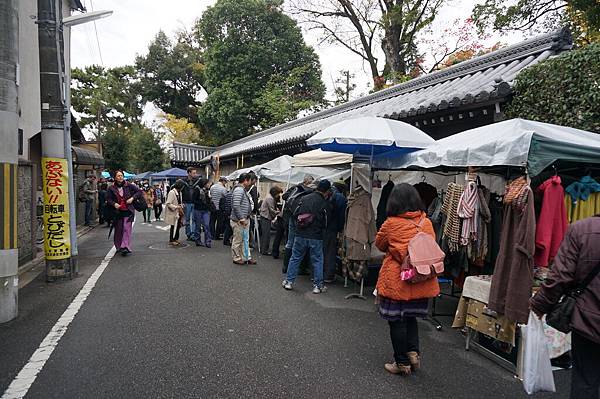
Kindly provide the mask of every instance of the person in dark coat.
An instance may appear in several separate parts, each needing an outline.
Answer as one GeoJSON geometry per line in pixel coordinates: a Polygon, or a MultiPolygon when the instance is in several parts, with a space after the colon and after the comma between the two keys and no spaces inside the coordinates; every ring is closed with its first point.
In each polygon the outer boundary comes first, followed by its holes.
{"type": "Polygon", "coordinates": [[[107,183],[104,182],[100,184],[100,189],[98,192],[98,206],[99,224],[101,225],[105,223],[105,211],[108,191],[108,187],[107,183]]]}
{"type": "Polygon", "coordinates": [[[212,203],[209,197],[209,189],[210,183],[208,179],[200,178],[198,183],[193,193],[192,199],[194,206],[193,219],[194,217],[194,225],[196,230],[194,234],[196,238],[196,246],[203,246],[210,248],[212,244],[212,239],[210,227],[210,215],[212,208],[212,203]],[[202,242],[202,230],[204,233],[204,242],[202,242]]]}
{"type": "Polygon", "coordinates": [[[188,241],[194,241],[197,239],[196,234],[197,229],[194,223],[194,208],[193,197],[194,191],[198,183],[198,177],[197,170],[193,167],[188,167],[187,170],[188,177],[184,181],[184,186],[181,193],[184,206],[185,218],[185,230],[188,241]]]}
{"type": "Polygon", "coordinates": [[[135,185],[124,180],[124,175],[122,171],[115,172],[115,183],[108,189],[107,200],[107,205],[114,208],[116,212],[113,223],[114,229],[114,245],[118,252],[125,256],[131,253],[131,243],[132,227],[136,212],[133,206],[133,202],[135,198],[143,198],[145,194],[135,185]]]}
{"type": "Polygon", "coordinates": [[[330,215],[324,235],[323,245],[324,247],[324,281],[327,283],[333,283],[335,279],[335,275],[337,263],[338,239],[338,235],[344,230],[345,222],[345,216],[347,204],[347,200],[341,191],[334,185],[331,190],[331,195],[329,199],[330,209],[330,215]]]}
{"type": "Polygon", "coordinates": [[[302,197],[293,213],[293,217],[296,221],[296,234],[292,250],[292,256],[289,262],[286,278],[281,285],[287,290],[292,290],[301,263],[307,253],[310,255],[311,261],[313,268],[313,294],[319,294],[325,292],[326,288],[323,284],[323,238],[327,225],[329,205],[327,200],[330,194],[331,185],[328,180],[323,180],[319,182],[316,191],[302,197]]]}
{"type": "MultiPolygon", "coordinates": [[[[547,278],[539,291],[530,301],[530,306],[533,312],[540,318],[552,310],[562,296],[580,284],[596,267],[600,262],[600,215],[571,224],[564,238],[547,278]]],[[[598,399],[600,395],[600,276],[599,273],[588,285],[577,299],[571,322],[572,332],[572,356],[573,362],[571,392],[571,399],[598,399]]]]}
{"type": "Polygon", "coordinates": [[[296,224],[292,216],[299,198],[312,192],[314,187],[314,178],[308,174],[304,178],[302,183],[288,189],[282,196],[282,198],[285,202],[282,218],[284,227],[286,231],[287,240],[285,246],[285,250],[283,262],[283,272],[286,273],[291,255],[296,232],[296,224]]]}

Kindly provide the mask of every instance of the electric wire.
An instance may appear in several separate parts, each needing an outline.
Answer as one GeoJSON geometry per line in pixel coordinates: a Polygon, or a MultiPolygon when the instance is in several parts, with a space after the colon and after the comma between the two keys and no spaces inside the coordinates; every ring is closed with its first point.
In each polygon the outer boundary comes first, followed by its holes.
{"type": "MultiPolygon", "coordinates": [[[[101,64],[104,68],[104,65],[101,48],[99,40],[98,32],[97,28],[96,21],[93,21],[95,33],[96,41],[98,47],[98,51],[100,59],[101,64]]],[[[93,3],[92,0],[90,0],[90,5],[91,11],[94,11],[93,3]]]]}

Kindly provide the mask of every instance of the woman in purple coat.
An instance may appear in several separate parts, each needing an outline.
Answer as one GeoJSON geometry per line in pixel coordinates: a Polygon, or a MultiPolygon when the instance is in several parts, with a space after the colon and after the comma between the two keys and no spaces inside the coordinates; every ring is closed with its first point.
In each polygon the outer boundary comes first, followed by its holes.
{"type": "Polygon", "coordinates": [[[116,210],[113,224],[115,229],[114,234],[114,245],[118,252],[125,256],[131,253],[131,240],[132,226],[135,215],[135,210],[133,203],[135,197],[142,197],[143,193],[136,185],[129,183],[124,179],[124,175],[122,171],[115,172],[115,183],[109,188],[107,196],[107,206],[112,207],[116,210]]]}

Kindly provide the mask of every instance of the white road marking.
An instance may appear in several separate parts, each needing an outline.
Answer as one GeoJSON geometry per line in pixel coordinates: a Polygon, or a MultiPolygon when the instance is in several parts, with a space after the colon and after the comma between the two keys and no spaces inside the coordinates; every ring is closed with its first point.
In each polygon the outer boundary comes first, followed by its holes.
{"type": "Polygon", "coordinates": [[[116,252],[116,248],[113,246],[101,263],[87,281],[81,290],[56,323],[26,364],[12,382],[0,399],[21,399],[25,396],[48,360],[62,337],[66,332],[69,326],[93,289],[116,252]]]}

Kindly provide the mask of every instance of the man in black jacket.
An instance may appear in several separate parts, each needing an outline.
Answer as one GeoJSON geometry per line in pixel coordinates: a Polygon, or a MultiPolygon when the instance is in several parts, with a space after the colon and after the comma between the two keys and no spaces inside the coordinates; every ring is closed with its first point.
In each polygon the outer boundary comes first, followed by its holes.
{"type": "Polygon", "coordinates": [[[311,175],[306,175],[302,183],[292,187],[283,194],[282,198],[285,202],[283,209],[283,223],[287,240],[285,245],[285,249],[282,272],[287,274],[287,270],[291,256],[296,233],[296,224],[293,217],[293,212],[297,207],[300,198],[314,191],[314,179],[311,175]]]}
{"type": "Polygon", "coordinates": [[[296,235],[288,268],[286,278],[281,285],[287,290],[292,290],[294,282],[297,276],[299,267],[306,253],[309,252],[314,271],[313,290],[313,294],[319,294],[325,292],[326,288],[323,284],[323,237],[327,224],[329,206],[327,199],[330,193],[331,185],[328,180],[323,180],[319,182],[316,191],[306,195],[301,199],[293,212],[293,217],[296,222],[296,235]]]}
{"type": "Polygon", "coordinates": [[[196,233],[196,229],[193,218],[194,210],[193,196],[198,180],[197,170],[192,167],[188,167],[187,170],[188,177],[184,181],[184,186],[182,190],[182,201],[184,206],[185,224],[185,230],[188,241],[195,241],[197,238],[196,233]]]}

